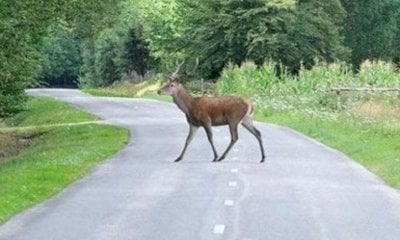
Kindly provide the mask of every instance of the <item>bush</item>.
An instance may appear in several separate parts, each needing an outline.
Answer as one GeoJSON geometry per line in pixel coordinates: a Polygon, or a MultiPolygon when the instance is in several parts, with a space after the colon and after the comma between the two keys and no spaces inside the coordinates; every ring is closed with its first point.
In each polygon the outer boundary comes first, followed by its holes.
{"type": "Polygon", "coordinates": [[[18,112],[23,109],[25,103],[27,98],[24,92],[24,89],[13,86],[13,84],[10,84],[4,88],[3,89],[4,85],[0,83],[0,118],[2,118],[10,116],[18,112]],[[11,88],[12,89],[11,91],[7,90],[11,88]]]}
{"type": "Polygon", "coordinates": [[[349,86],[353,81],[353,75],[350,68],[344,63],[332,63],[318,62],[310,69],[306,69],[303,67],[300,69],[298,77],[298,83],[297,85],[299,92],[306,94],[311,94],[317,91],[324,91],[329,89],[333,87],[344,86],[349,86]]]}
{"type": "Polygon", "coordinates": [[[35,76],[34,69],[37,61],[34,56],[37,56],[37,52],[29,48],[22,48],[11,50],[5,54],[2,54],[6,51],[0,52],[0,118],[7,117],[16,113],[22,109],[26,100],[24,89],[32,83],[35,76]],[[20,52],[26,50],[25,54],[30,55],[30,58],[25,58],[23,52],[20,52]],[[10,56],[6,56],[7,54],[11,54],[10,56]]]}
{"type": "Polygon", "coordinates": [[[313,68],[309,69],[302,67],[297,75],[291,75],[284,71],[277,71],[277,69],[282,69],[282,67],[272,62],[270,62],[258,67],[252,62],[245,63],[240,67],[230,65],[225,68],[221,77],[216,84],[218,94],[235,94],[250,98],[257,104],[258,108],[267,116],[271,109],[281,111],[287,110],[304,113],[315,117],[322,118],[336,119],[341,114],[358,116],[359,108],[363,103],[370,102],[381,102],[383,101],[388,104],[399,103],[394,94],[373,94],[366,92],[358,92],[340,93],[340,95],[330,89],[334,87],[359,87],[367,85],[381,87],[398,87],[400,79],[399,74],[391,63],[380,62],[371,62],[367,61],[361,67],[359,74],[354,74],[349,66],[343,63],[331,63],[317,62],[313,68]]]}
{"type": "Polygon", "coordinates": [[[358,80],[360,86],[383,87],[400,87],[400,73],[396,69],[395,65],[393,63],[381,61],[372,61],[366,60],[361,64],[359,72],[357,76],[358,80]]]}
{"type": "Polygon", "coordinates": [[[279,78],[276,69],[276,64],[272,62],[266,63],[258,68],[255,63],[251,62],[244,62],[241,67],[235,66],[237,65],[230,64],[224,69],[220,78],[216,85],[217,85],[216,89],[217,93],[221,94],[225,94],[230,93],[241,95],[246,97],[250,97],[256,95],[267,95],[270,91],[272,85],[279,82],[279,78]]]}

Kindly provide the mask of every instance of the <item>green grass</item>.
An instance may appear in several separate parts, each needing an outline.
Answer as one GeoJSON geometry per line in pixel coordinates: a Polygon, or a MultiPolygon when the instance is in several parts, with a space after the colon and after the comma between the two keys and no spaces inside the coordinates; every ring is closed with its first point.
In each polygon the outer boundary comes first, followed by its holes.
{"type": "Polygon", "coordinates": [[[16,126],[23,127],[27,126],[48,125],[54,124],[73,123],[88,121],[94,121],[98,119],[96,117],[86,112],[77,110],[73,108],[67,103],[55,100],[51,98],[42,97],[32,98],[28,102],[25,110],[13,117],[5,120],[6,124],[10,126],[16,126]]]}
{"type": "Polygon", "coordinates": [[[31,136],[29,146],[14,156],[9,156],[7,160],[0,163],[0,224],[15,214],[44,200],[59,192],[69,184],[86,174],[96,164],[114,154],[126,145],[129,135],[127,130],[110,125],[92,124],[45,127],[41,125],[61,123],[74,123],[96,119],[94,116],[73,108],[66,104],[47,98],[33,98],[29,104],[27,110],[7,121],[9,125],[18,126],[39,125],[43,127],[35,127],[28,130],[18,130],[16,134],[27,133],[31,136]]]}
{"type": "Polygon", "coordinates": [[[260,113],[256,116],[258,120],[265,121],[287,126],[316,139],[335,149],[339,150],[360,163],[383,179],[387,183],[392,186],[400,189],[400,127],[389,127],[374,123],[369,124],[363,123],[359,123],[354,119],[323,120],[287,111],[274,111],[265,116],[260,113]]]}

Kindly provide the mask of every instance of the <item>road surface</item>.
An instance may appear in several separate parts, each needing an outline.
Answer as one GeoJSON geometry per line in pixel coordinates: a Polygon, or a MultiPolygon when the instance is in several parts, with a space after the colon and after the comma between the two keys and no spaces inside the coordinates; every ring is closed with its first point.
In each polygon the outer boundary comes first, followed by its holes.
{"type": "MultiPolygon", "coordinates": [[[[91,97],[75,90],[31,90],[34,95],[50,95],[84,109],[111,123],[126,127],[131,131],[131,140],[127,147],[115,156],[96,167],[89,175],[78,181],[53,198],[14,217],[0,227],[0,240],[74,240],[78,239],[93,240],[111,239],[152,240],[194,240],[199,239],[270,240],[313,240],[330,239],[345,240],[356,239],[391,240],[400,239],[400,192],[384,184],[379,178],[342,154],[291,130],[273,125],[256,123],[262,133],[268,157],[266,164],[259,164],[260,154],[256,139],[241,127],[239,140],[227,158],[222,163],[212,163],[213,154],[203,131],[199,130],[188,150],[184,160],[179,163],[173,163],[183,146],[188,129],[184,116],[175,105],[151,100],[91,97]]],[[[214,138],[217,149],[221,154],[229,142],[229,134],[226,127],[214,128],[214,138]]]]}

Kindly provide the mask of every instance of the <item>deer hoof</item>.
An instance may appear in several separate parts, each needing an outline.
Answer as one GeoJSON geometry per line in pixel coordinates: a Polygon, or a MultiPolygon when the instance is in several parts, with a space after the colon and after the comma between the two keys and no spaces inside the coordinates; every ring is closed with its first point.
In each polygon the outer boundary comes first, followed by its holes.
{"type": "Polygon", "coordinates": [[[225,157],[220,157],[217,161],[219,162],[223,160],[225,157]]]}
{"type": "Polygon", "coordinates": [[[212,162],[218,162],[219,161],[217,157],[213,159],[212,162]]]}
{"type": "Polygon", "coordinates": [[[260,162],[261,163],[265,162],[265,157],[263,157],[260,162]]]}
{"type": "Polygon", "coordinates": [[[182,160],[182,158],[180,157],[178,158],[173,162],[178,162],[182,160]]]}

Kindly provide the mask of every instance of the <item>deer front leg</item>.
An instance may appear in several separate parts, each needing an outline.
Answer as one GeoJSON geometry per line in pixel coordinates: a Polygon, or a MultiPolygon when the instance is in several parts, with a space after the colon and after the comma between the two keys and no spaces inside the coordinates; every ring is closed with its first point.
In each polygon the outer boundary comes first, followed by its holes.
{"type": "Polygon", "coordinates": [[[192,139],[198,128],[199,127],[194,126],[191,124],[189,124],[189,133],[186,139],[186,141],[183,149],[180,155],[175,161],[176,162],[177,162],[181,161],[184,155],[186,150],[192,139]]]}
{"type": "Polygon", "coordinates": [[[209,141],[213,151],[214,155],[213,163],[214,162],[218,160],[218,156],[217,152],[213,143],[213,136],[211,127],[211,123],[207,124],[205,124],[204,127],[205,130],[209,141]]]}

